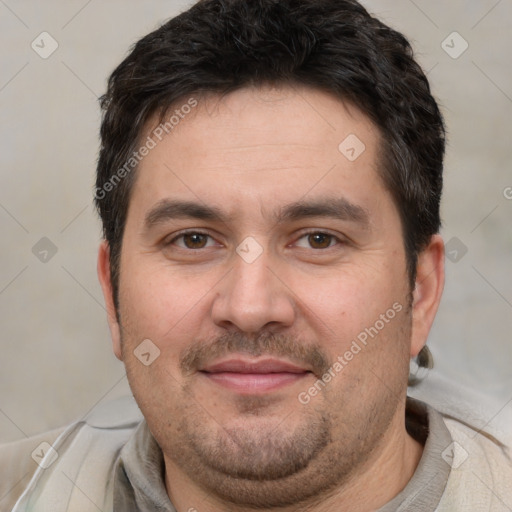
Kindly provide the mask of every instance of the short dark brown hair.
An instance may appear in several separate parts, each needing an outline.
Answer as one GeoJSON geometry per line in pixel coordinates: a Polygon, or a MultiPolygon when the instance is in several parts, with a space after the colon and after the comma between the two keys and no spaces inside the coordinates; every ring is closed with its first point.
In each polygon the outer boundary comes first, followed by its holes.
{"type": "Polygon", "coordinates": [[[131,190],[135,179],[137,163],[133,158],[147,121],[157,113],[162,120],[177,102],[193,95],[212,92],[222,95],[244,87],[257,85],[304,85],[333,94],[341,100],[354,104],[379,127],[382,140],[380,174],[400,213],[411,290],[415,284],[417,257],[440,227],[440,204],[445,137],[444,123],[438,105],[432,96],[427,78],[413,57],[412,48],[404,36],[372,16],[356,0],[201,0],[136,43],[131,52],[110,76],[106,93],[101,99],[103,114],[101,129],[101,146],[97,168],[95,202],[102,220],[104,236],[110,246],[110,264],[115,303],[118,308],[118,286],[120,255],[131,190]]]}

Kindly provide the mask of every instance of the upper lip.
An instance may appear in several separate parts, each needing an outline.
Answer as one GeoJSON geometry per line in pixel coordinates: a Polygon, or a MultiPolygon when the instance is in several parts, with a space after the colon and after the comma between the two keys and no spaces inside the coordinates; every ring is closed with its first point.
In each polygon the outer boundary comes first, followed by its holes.
{"type": "Polygon", "coordinates": [[[296,365],[288,361],[272,358],[266,358],[258,360],[252,360],[239,357],[231,357],[231,358],[208,364],[201,368],[200,371],[211,373],[230,372],[235,373],[260,374],[285,372],[290,373],[304,373],[310,370],[296,365]]]}

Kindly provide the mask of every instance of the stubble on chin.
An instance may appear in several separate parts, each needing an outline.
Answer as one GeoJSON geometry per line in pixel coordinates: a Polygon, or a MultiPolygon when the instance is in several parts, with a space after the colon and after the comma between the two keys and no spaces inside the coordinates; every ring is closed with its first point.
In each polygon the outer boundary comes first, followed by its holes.
{"type": "MultiPolygon", "coordinates": [[[[285,340],[265,338],[262,346],[255,340],[227,337],[217,345],[188,347],[188,359],[180,358],[184,385],[158,391],[152,396],[148,389],[143,390],[140,384],[163,383],[171,380],[162,378],[165,370],[157,359],[150,381],[133,386],[145,403],[139,403],[153,434],[164,453],[168,491],[172,494],[173,470],[186,474],[191,481],[207,493],[234,505],[264,508],[305,505],[323,499],[354,477],[372,456],[390,425],[397,410],[401,393],[401,376],[395,375],[385,387],[383,381],[368,388],[368,379],[386,379],[385,374],[378,370],[371,375],[367,367],[364,376],[352,373],[354,366],[347,367],[337,384],[328,387],[308,406],[285,404],[291,415],[279,414],[279,398],[275,395],[241,397],[232,397],[228,408],[231,412],[226,421],[221,421],[215,408],[205,398],[194,395],[194,374],[204,361],[241,349],[254,355],[267,354],[291,356],[296,360],[308,360],[315,367],[315,374],[322,374],[328,362],[320,351],[296,344],[297,350],[285,340]]],[[[129,382],[138,380],[140,369],[139,365],[129,375],[129,382]]],[[[402,332],[397,328],[393,334],[400,338],[410,333],[406,327],[402,332]]]]}

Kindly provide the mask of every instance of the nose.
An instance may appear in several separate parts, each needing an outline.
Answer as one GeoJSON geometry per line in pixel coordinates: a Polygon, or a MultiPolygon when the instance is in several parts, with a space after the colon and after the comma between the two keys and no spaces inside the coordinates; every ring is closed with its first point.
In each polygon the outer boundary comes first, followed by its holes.
{"type": "Polygon", "coordinates": [[[279,274],[278,265],[268,256],[268,251],[264,250],[262,254],[254,261],[247,261],[237,254],[234,255],[234,264],[232,269],[220,283],[212,307],[212,318],[215,324],[226,329],[236,329],[248,333],[257,333],[265,329],[277,332],[293,325],[295,313],[293,294],[279,274]]]}

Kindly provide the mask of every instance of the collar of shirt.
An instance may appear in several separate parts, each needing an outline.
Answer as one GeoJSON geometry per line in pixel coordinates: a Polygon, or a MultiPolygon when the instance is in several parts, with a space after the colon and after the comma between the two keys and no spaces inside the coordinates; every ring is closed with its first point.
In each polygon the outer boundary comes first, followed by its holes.
{"type": "Polygon", "coordinates": [[[423,454],[414,474],[404,489],[392,500],[376,512],[403,512],[413,510],[417,512],[432,512],[436,510],[442,497],[450,475],[451,468],[447,457],[449,448],[452,443],[452,437],[440,413],[425,403],[412,398],[408,396],[406,408],[406,426],[409,434],[424,446],[423,454]]]}

